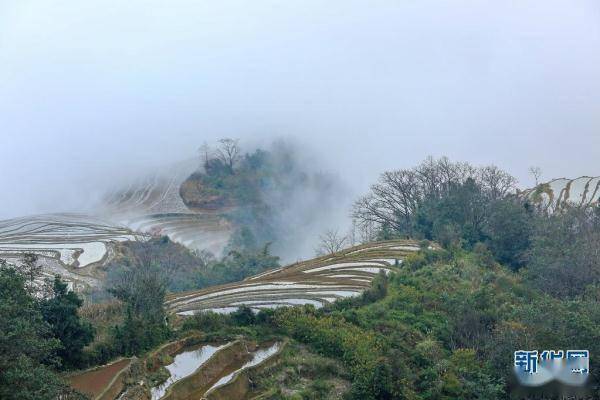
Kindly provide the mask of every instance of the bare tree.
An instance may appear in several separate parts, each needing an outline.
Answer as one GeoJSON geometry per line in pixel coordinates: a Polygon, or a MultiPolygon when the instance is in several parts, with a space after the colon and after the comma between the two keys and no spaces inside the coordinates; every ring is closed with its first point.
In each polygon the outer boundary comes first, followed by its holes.
{"type": "Polygon", "coordinates": [[[421,164],[410,170],[415,174],[423,195],[440,197],[443,193],[447,193],[451,186],[456,184],[463,183],[469,178],[476,179],[477,173],[477,169],[469,164],[464,162],[452,162],[446,157],[442,157],[438,159],[429,156],[421,164]]]}
{"type": "Polygon", "coordinates": [[[215,261],[215,257],[213,253],[207,250],[192,250],[193,254],[200,260],[200,263],[203,268],[207,268],[209,265],[215,261]]]}
{"type": "Polygon", "coordinates": [[[479,183],[482,187],[483,190],[490,199],[499,199],[504,197],[508,194],[516,191],[517,180],[511,175],[495,166],[492,165],[485,167],[479,169],[479,183]]]}
{"type": "MultiPolygon", "coordinates": [[[[410,225],[410,217],[416,210],[420,201],[423,196],[423,183],[416,172],[411,170],[399,170],[395,171],[389,171],[382,174],[378,182],[371,187],[371,192],[361,198],[355,203],[352,215],[362,226],[366,223],[370,223],[378,225],[389,224],[393,229],[400,230],[410,225]]],[[[433,184],[431,181],[426,184],[433,184]]]]}
{"type": "Polygon", "coordinates": [[[371,186],[370,192],[356,201],[352,211],[352,217],[357,220],[359,226],[363,227],[369,225],[377,227],[387,226],[393,230],[408,235],[413,233],[413,218],[426,199],[440,198],[448,193],[454,187],[465,184],[470,178],[480,187],[485,196],[492,199],[502,198],[515,189],[516,179],[507,173],[494,166],[490,166],[477,168],[467,163],[454,163],[444,157],[439,159],[429,157],[423,162],[414,168],[383,172],[377,183],[371,186]]]}
{"type": "Polygon", "coordinates": [[[319,236],[320,243],[316,251],[317,255],[321,255],[332,254],[337,252],[343,249],[345,245],[349,238],[340,234],[338,230],[328,230],[319,236]]]}
{"type": "Polygon", "coordinates": [[[206,166],[213,155],[213,151],[206,141],[205,140],[198,150],[200,154],[200,156],[201,162],[203,167],[207,167],[206,166]]]}
{"type": "Polygon", "coordinates": [[[224,138],[219,140],[219,146],[216,151],[218,159],[228,166],[231,172],[233,173],[235,165],[239,159],[240,155],[239,141],[238,139],[224,138]]]}
{"type": "Polygon", "coordinates": [[[142,317],[148,321],[155,322],[162,325],[164,321],[165,310],[164,309],[164,298],[167,292],[168,284],[166,273],[157,266],[145,264],[128,266],[125,270],[119,281],[107,290],[118,299],[126,303],[129,311],[135,317],[142,317]]]}
{"type": "Polygon", "coordinates": [[[352,227],[349,235],[349,244],[353,246],[370,242],[376,240],[377,233],[373,222],[369,221],[359,220],[353,217],[352,222],[352,227]]]}
{"type": "Polygon", "coordinates": [[[361,243],[366,243],[374,241],[376,237],[376,232],[375,228],[374,223],[370,222],[366,222],[360,223],[358,224],[359,232],[359,239],[361,243]]]}
{"type": "Polygon", "coordinates": [[[351,246],[355,246],[357,243],[357,221],[354,219],[352,219],[352,225],[349,230],[347,236],[348,240],[348,244],[351,246]]]}
{"type": "Polygon", "coordinates": [[[540,179],[542,175],[542,171],[540,167],[536,166],[531,166],[528,171],[533,176],[535,181],[535,185],[538,186],[540,182],[540,179]]]}

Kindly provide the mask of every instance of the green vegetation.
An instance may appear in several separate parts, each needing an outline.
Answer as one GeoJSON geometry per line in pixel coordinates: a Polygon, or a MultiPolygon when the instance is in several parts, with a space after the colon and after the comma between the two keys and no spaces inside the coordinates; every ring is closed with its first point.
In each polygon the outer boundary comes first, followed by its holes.
{"type": "MultiPolygon", "coordinates": [[[[12,267],[3,262],[0,266],[0,398],[10,400],[53,400],[61,396],[66,399],[77,399],[82,397],[69,389],[56,373],[62,362],[69,363],[76,360],[82,344],[86,342],[89,327],[81,324],[73,313],[73,309],[78,307],[78,302],[74,301],[72,296],[63,291],[59,294],[57,299],[39,300],[26,289],[28,277],[18,272],[12,267]],[[73,333],[66,330],[69,326],[73,328],[73,333]]],[[[63,285],[57,278],[55,288],[63,290],[63,285]]]]}
{"type": "Polygon", "coordinates": [[[269,152],[259,149],[253,153],[234,158],[231,163],[223,161],[221,157],[209,158],[204,163],[204,172],[197,172],[188,179],[197,182],[201,188],[200,194],[206,198],[215,197],[220,199],[225,204],[231,205],[236,204],[259,204],[261,200],[261,190],[269,182],[277,177],[276,171],[273,167],[269,152]]]}
{"type": "MultiPolygon", "coordinates": [[[[382,274],[361,297],[339,301],[332,306],[317,310],[309,306],[263,311],[254,317],[248,310],[241,309],[232,316],[204,315],[194,317],[184,323],[189,327],[213,329],[215,335],[289,336],[322,356],[339,360],[353,383],[344,397],[350,399],[489,399],[508,398],[513,352],[518,349],[584,348],[595,354],[600,351],[600,259],[596,256],[600,243],[600,212],[596,209],[567,208],[553,215],[542,214],[508,190],[514,179],[493,167],[476,169],[464,164],[431,161],[418,169],[435,180],[442,177],[442,172],[454,171],[452,180],[427,186],[431,181],[409,186],[418,188],[412,210],[403,215],[399,209],[383,210],[382,203],[387,195],[399,205],[398,199],[408,199],[405,187],[389,179],[387,187],[374,187],[370,203],[359,202],[354,215],[364,223],[378,221],[374,236],[382,239],[408,235],[437,240],[445,250],[423,250],[406,258],[399,272],[387,278],[382,274]]],[[[299,398],[277,391],[277,382],[264,388],[276,398],[299,398]]],[[[600,376],[596,361],[592,358],[591,370],[595,380],[600,376]]]]}
{"type": "Polygon", "coordinates": [[[124,308],[122,303],[116,299],[108,302],[98,303],[91,303],[85,304],[80,308],[79,313],[82,319],[91,324],[95,329],[95,334],[94,341],[83,352],[88,352],[100,343],[107,343],[110,339],[112,332],[114,326],[121,325],[124,319],[124,308]]]}
{"type": "Polygon", "coordinates": [[[201,149],[201,169],[190,176],[181,186],[180,193],[186,205],[192,208],[222,210],[236,228],[228,250],[259,250],[267,243],[271,243],[277,249],[295,245],[292,240],[300,235],[298,231],[290,229],[290,218],[295,219],[307,224],[318,220],[322,213],[333,209],[339,182],[328,175],[315,171],[299,159],[298,151],[290,145],[283,142],[276,142],[267,150],[261,148],[244,154],[235,139],[221,139],[214,149],[205,144],[201,149]]]}
{"type": "Polygon", "coordinates": [[[230,250],[228,254],[220,260],[209,263],[207,269],[197,276],[197,288],[205,287],[232,282],[240,281],[247,277],[255,275],[266,270],[272,269],[280,266],[279,261],[279,257],[271,255],[268,243],[262,249],[252,250],[243,249],[239,251],[230,250]]]}
{"type": "MultiPolygon", "coordinates": [[[[260,232],[242,215],[270,216],[271,206],[262,201],[268,182],[275,182],[269,153],[259,152],[241,157],[209,159],[201,179],[218,197],[227,192],[233,201],[254,205],[237,209],[240,226],[225,257],[218,259],[206,254],[195,254],[165,238],[124,245],[107,272],[108,291],[118,300],[104,305],[86,305],[57,278],[45,297],[35,297],[32,292],[39,268],[33,258],[26,259],[20,273],[5,264],[0,269],[0,397],[10,399],[52,399],[62,393],[67,399],[78,395],[68,391],[56,371],[104,363],[120,355],[142,355],[171,339],[201,330],[203,340],[219,342],[242,338],[264,341],[290,339],[278,363],[252,372],[252,391],[265,399],[284,400],[315,399],[373,400],[378,399],[508,399],[513,351],[520,349],[589,349],[592,354],[600,354],[600,209],[566,207],[548,216],[511,192],[515,179],[494,167],[475,168],[466,164],[430,159],[416,168],[385,173],[368,195],[356,203],[353,215],[368,239],[386,239],[410,236],[424,241],[420,251],[407,256],[392,275],[379,274],[361,296],[345,299],[320,309],[308,306],[264,310],[256,314],[246,306],[229,315],[203,313],[183,319],[165,314],[164,303],[166,293],[237,281],[280,265],[263,242],[271,233],[260,232]],[[438,242],[443,248],[430,247],[429,239],[438,242]]],[[[167,378],[163,368],[146,377],[155,383],[167,378]]],[[[591,357],[591,374],[600,380],[600,365],[591,357]]]]}
{"type": "Polygon", "coordinates": [[[465,163],[453,163],[445,158],[437,160],[429,158],[418,166],[412,169],[391,171],[383,173],[378,183],[373,185],[370,192],[355,203],[353,215],[358,225],[365,228],[375,224],[374,231],[382,239],[407,236],[417,239],[422,238],[435,241],[445,247],[460,247],[471,250],[477,242],[487,244],[499,260],[517,268],[522,266],[522,258],[529,241],[528,220],[534,211],[513,194],[516,180],[510,175],[494,166],[478,168],[465,163]]]}
{"type": "MultiPolygon", "coordinates": [[[[118,285],[134,270],[145,265],[153,265],[160,271],[169,292],[178,292],[238,281],[269,269],[275,268],[280,266],[278,257],[271,254],[269,244],[249,248],[243,245],[240,250],[229,250],[225,256],[218,258],[206,253],[196,254],[183,246],[173,242],[166,236],[143,242],[126,242],[120,248],[122,255],[107,266],[106,288],[118,285]]],[[[97,292],[92,297],[96,300],[102,300],[107,298],[107,293],[97,292]]]]}
{"type": "Polygon", "coordinates": [[[600,281],[600,262],[594,252],[599,243],[600,217],[598,208],[575,208],[565,205],[561,211],[550,216],[537,211],[533,205],[513,193],[515,178],[493,166],[477,168],[465,163],[453,163],[444,158],[437,160],[430,158],[413,169],[392,171],[382,174],[379,182],[371,187],[371,192],[356,202],[353,215],[358,225],[364,227],[374,226],[375,235],[384,239],[408,236],[436,241],[446,248],[472,250],[477,246],[481,252],[485,246],[497,261],[516,270],[526,266],[531,279],[538,282],[538,287],[571,296],[581,294],[587,284],[597,285],[600,281]],[[567,290],[559,288],[572,280],[567,290]]]}
{"type": "MultiPolygon", "coordinates": [[[[85,350],[81,365],[90,366],[105,363],[120,356],[141,355],[172,338],[176,335],[170,327],[164,308],[164,302],[167,291],[175,292],[184,289],[204,287],[241,280],[248,276],[279,266],[278,257],[270,255],[268,244],[256,251],[249,250],[231,251],[224,257],[217,259],[210,255],[204,254],[197,255],[180,245],[172,242],[166,236],[143,242],[127,242],[120,247],[120,256],[107,266],[106,290],[92,294],[92,298],[96,301],[111,299],[109,303],[91,304],[82,308],[86,321],[92,322],[98,330],[94,343],[85,350]]],[[[197,328],[204,330],[202,323],[197,328]]]]}
{"type": "Polygon", "coordinates": [[[62,360],[62,365],[67,368],[81,366],[83,359],[83,348],[91,342],[94,336],[94,330],[90,323],[81,320],[78,311],[84,302],[74,292],[67,289],[67,284],[63,283],[59,277],[55,277],[52,288],[52,296],[46,299],[41,301],[41,311],[45,321],[51,326],[51,331],[54,337],[60,341],[61,347],[57,353],[58,357],[62,360]]]}
{"type": "Polygon", "coordinates": [[[529,254],[529,263],[525,272],[528,278],[538,288],[559,298],[598,297],[600,285],[600,258],[598,254],[600,247],[600,208],[590,209],[567,208],[562,212],[538,219],[534,227],[529,254]]]}
{"type": "MultiPolygon", "coordinates": [[[[339,360],[352,384],[345,396],[349,399],[492,399],[507,398],[507,379],[510,375],[513,351],[518,348],[587,348],[594,354],[600,351],[600,310],[596,298],[559,299],[538,290],[522,276],[496,263],[483,253],[458,250],[454,252],[425,250],[405,261],[405,267],[387,281],[381,276],[374,292],[378,295],[367,292],[361,298],[337,302],[328,308],[317,310],[309,306],[264,311],[253,317],[242,309],[231,316],[208,314],[197,315],[185,321],[184,328],[202,328],[213,335],[288,336],[324,357],[339,360]]],[[[273,391],[272,399],[319,398],[299,395],[287,397],[278,390],[278,381],[265,378],[262,383],[265,392],[273,391]]],[[[592,371],[598,378],[598,371],[592,359],[592,371]]],[[[311,385],[306,381],[304,387],[308,389],[311,385]]]]}
{"type": "Polygon", "coordinates": [[[164,303],[166,292],[166,281],[163,274],[155,265],[143,265],[126,270],[121,282],[109,290],[115,297],[123,302],[125,306],[125,316],[123,324],[115,327],[113,344],[117,353],[129,356],[139,354],[165,341],[171,335],[167,324],[164,303]]]}
{"type": "MultiPolygon", "coordinates": [[[[208,264],[214,260],[212,256],[205,255],[197,256],[194,252],[180,244],[171,241],[167,236],[153,238],[147,241],[132,241],[121,244],[119,248],[119,257],[117,257],[106,266],[106,272],[105,287],[112,287],[119,284],[130,270],[145,265],[157,265],[166,280],[167,288],[170,292],[190,290],[198,287],[199,277],[206,273],[209,268],[208,264]]],[[[93,296],[100,301],[107,294],[97,293],[93,296]]]]}
{"type": "Polygon", "coordinates": [[[281,355],[278,363],[256,373],[250,377],[255,386],[254,391],[262,394],[261,399],[280,400],[331,400],[340,398],[340,395],[348,390],[351,378],[341,362],[311,352],[308,347],[292,340],[286,347],[281,355]]]}
{"type": "Polygon", "coordinates": [[[186,204],[203,208],[222,208],[236,206],[234,210],[228,213],[228,217],[241,227],[234,235],[232,248],[256,248],[257,244],[275,240],[276,234],[272,218],[274,210],[268,206],[267,191],[282,190],[293,169],[291,154],[282,160],[275,155],[261,149],[241,155],[236,141],[229,139],[222,139],[217,150],[204,154],[203,171],[192,174],[182,186],[181,193],[186,204]]]}

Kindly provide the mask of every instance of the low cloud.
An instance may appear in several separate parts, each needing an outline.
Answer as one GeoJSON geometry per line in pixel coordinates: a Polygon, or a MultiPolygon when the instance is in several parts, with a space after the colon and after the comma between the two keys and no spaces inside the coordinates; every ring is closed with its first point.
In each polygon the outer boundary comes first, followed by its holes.
{"type": "MultiPolygon", "coordinates": [[[[600,174],[596,161],[599,157],[600,51],[600,5],[594,1],[509,3],[467,2],[452,3],[379,1],[368,5],[355,1],[249,2],[173,2],[167,7],[161,1],[68,1],[56,4],[40,1],[7,1],[0,4],[0,218],[50,211],[84,210],[115,183],[165,164],[194,157],[199,144],[222,137],[239,137],[243,143],[271,142],[275,137],[288,136],[309,147],[324,171],[336,174],[349,185],[349,193],[363,193],[384,169],[410,167],[430,154],[480,164],[494,163],[516,175],[524,187],[532,184],[528,166],[541,166],[545,178],[600,174]]],[[[352,194],[340,199],[340,215],[352,194]]]]}

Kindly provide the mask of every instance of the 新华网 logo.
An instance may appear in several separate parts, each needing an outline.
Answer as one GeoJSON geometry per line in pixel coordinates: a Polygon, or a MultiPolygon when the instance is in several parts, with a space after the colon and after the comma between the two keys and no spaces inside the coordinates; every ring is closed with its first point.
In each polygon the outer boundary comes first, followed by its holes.
{"type": "Polygon", "coordinates": [[[514,352],[514,370],[519,383],[525,386],[541,386],[548,382],[556,380],[570,386],[580,386],[585,384],[589,376],[589,350],[545,350],[541,352],[535,351],[518,350],[514,352]]]}

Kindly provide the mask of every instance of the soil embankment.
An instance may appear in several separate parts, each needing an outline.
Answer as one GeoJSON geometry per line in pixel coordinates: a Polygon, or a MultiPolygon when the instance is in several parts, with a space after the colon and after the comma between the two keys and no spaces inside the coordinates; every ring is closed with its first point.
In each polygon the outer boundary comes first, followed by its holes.
{"type": "Polygon", "coordinates": [[[87,395],[92,399],[98,399],[104,392],[111,391],[111,387],[115,387],[116,395],[121,391],[122,387],[121,377],[123,372],[128,368],[131,363],[131,359],[122,359],[110,364],[80,373],[67,378],[73,388],[87,395]]]}
{"type": "Polygon", "coordinates": [[[231,196],[222,191],[217,190],[209,187],[204,183],[204,179],[202,173],[195,173],[191,175],[181,184],[179,193],[185,205],[193,211],[217,211],[232,207],[234,205],[231,196]]]}

